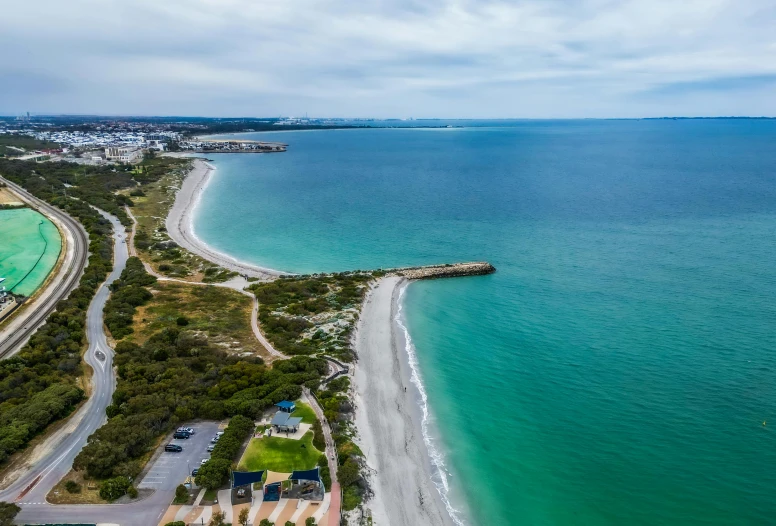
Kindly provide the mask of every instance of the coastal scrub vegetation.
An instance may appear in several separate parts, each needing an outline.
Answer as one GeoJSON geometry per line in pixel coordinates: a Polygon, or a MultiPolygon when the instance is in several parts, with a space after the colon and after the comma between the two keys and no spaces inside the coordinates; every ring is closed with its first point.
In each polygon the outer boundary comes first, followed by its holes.
{"type": "Polygon", "coordinates": [[[130,226],[131,222],[124,209],[124,205],[133,206],[132,199],[125,195],[115,193],[122,189],[134,187],[140,184],[149,182],[156,174],[134,174],[131,165],[101,166],[83,165],[65,162],[38,163],[31,161],[19,161],[0,159],[0,174],[23,187],[36,196],[60,207],[61,202],[75,199],[87,202],[118,217],[124,226],[130,226]]]}
{"type": "Polygon", "coordinates": [[[68,199],[54,192],[39,179],[20,172],[8,173],[6,165],[21,166],[26,163],[0,160],[0,173],[42,199],[49,201],[80,221],[89,235],[89,257],[87,266],[77,288],[66,299],[59,302],[55,311],[49,315],[44,325],[33,334],[28,343],[13,357],[0,362],[0,465],[14,453],[26,447],[32,439],[46,429],[48,425],[70,414],[85,395],[78,382],[82,375],[81,352],[86,341],[85,336],[86,310],[98,287],[105,279],[112,265],[112,225],[82,200],[68,199]]]}
{"type": "Polygon", "coordinates": [[[127,261],[125,270],[121,273],[121,277],[109,286],[112,293],[104,308],[104,321],[114,338],[118,340],[133,332],[132,323],[136,308],[142,305],[154,296],[146,287],[156,282],[156,278],[146,272],[140,259],[136,257],[130,257],[127,261]]]}
{"type": "Polygon", "coordinates": [[[358,272],[292,277],[283,277],[271,282],[253,284],[249,288],[256,296],[260,304],[259,319],[264,333],[277,350],[289,355],[330,355],[345,361],[352,361],[353,357],[350,341],[360,306],[369,283],[373,278],[372,274],[358,272]]]}
{"type": "Polygon", "coordinates": [[[252,300],[249,296],[224,287],[194,285],[165,281],[159,281],[152,286],[153,297],[147,304],[138,308],[134,320],[131,341],[138,343],[145,341],[153,334],[165,328],[184,328],[194,334],[203,333],[211,343],[220,347],[230,354],[264,356],[269,355],[254,335],[251,325],[252,300]]]}
{"type": "Polygon", "coordinates": [[[40,140],[30,136],[11,134],[2,134],[0,137],[0,157],[11,157],[24,155],[31,150],[56,149],[61,147],[60,143],[44,140],[40,140]]]}
{"type": "MultiPolygon", "coordinates": [[[[315,388],[327,368],[323,360],[300,356],[277,362],[269,369],[260,358],[231,356],[209,341],[206,334],[175,326],[156,331],[141,345],[122,338],[116,345],[117,388],[107,409],[108,422],[89,437],[87,444],[74,461],[74,467],[90,478],[107,479],[123,476],[136,477],[149,453],[161,437],[178,425],[196,418],[218,420],[228,416],[242,415],[249,421],[281,400],[299,398],[303,385],[315,388]]],[[[148,288],[144,267],[133,264],[124,270],[113,294],[121,295],[123,289],[135,287],[148,288]]],[[[227,469],[232,463],[224,458],[222,463],[227,469]]]]}
{"type": "MultiPolygon", "coordinates": [[[[362,302],[369,284],[375,277],[373,273],[356,271],[348,273],[326,274],[281,278],[269,283],[257,283],[248,288],[255,293],[260,305],[259,319],[263,331],[277,350],[292,355],[332,356],[344,361],[353,361],[351,338],[362,302]]],[[[352,510],[359,506],[370,490],[361,473],[365,465],[362,452],[354,442],[353,405],[347,394],[350,384],[348,377],[338,377],[314,391],[332,431],[332,436],[338,451],[338,478],[343,491],[343,509],[352,510]]],[[[313,425],[313,446],[322,452],[325,448],[321,424],[316,420],[313,425]]],[[[324,458],[320,464],[322,479],[330,481],[331,475],[324,458]]]]}
{"type": "Polygon", "coordinates": [[[167,234],[165,221],[176,195],[191,165],[189,159],[176,159],[168,157],[155,157],[146,159],[135,169],[149,172],[153,176],[147,178],[148,182],[137,188],[123,191],[133,200],[133,211],[137,224],[134,240],[135,247],[159,274],[180,279],[210,283],[222,282],[238,274],[225,269],[179,247],[167,234]]]}

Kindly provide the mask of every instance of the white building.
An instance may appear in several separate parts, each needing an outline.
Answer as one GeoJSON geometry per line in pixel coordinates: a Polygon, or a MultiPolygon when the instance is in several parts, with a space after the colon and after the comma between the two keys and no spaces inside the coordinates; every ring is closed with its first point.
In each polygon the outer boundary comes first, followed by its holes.
{"type": "Polygon", "coordinates": [[[139,148],[133,147],[107,147],[105,151],[106,160],[124,163],[131,163],[136,162],[142,159],[142,152],[139,148]]]}

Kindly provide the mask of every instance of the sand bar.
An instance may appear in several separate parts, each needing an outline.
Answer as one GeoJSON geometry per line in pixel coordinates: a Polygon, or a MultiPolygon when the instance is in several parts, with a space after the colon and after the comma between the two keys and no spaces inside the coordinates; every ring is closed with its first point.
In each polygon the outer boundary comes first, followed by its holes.
{"type": "Polygon", "coordinates": [[[215,169],[212,165],[202,159],[194,158],[192,169],[185,178],[176,196],[175,202],[168,215],[166,225],[170,238],[182,247],[189,251],[228,269],[245,275],[262,279],[272,279],[285,273],[270,269],[261,267],[237,260],[212,248],[195,235],[193,227],[193,218],[202,193],[215,169]]]}
{"type": "Polygon", "coordinates": [[[376,525],[404,526],[446,526],[454,524],[431,477],[432,463],[423,439],[417,390],[411,382],[408,358],[398,326],[393,322],[398,308],[398,292],[406,280],[399,277],[387,277],[378,281],[365,300],[356,335],[357,366],[354,375],[354,387],[356,394],[356,420],[359,436],[358,443],[365,455],[369,466],[375,474],[370,481],[375,496],[367,503],[376,525]]]}

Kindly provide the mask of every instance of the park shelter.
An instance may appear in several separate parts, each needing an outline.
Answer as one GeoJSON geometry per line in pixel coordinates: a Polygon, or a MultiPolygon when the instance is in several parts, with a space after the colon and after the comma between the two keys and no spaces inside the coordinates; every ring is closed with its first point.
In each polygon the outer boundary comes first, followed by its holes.
{"type": "Polygon", "coordinates": [[[264,472],[263,470],[261,471],[246,472],[232,471],[232,477],[231,475],[232,483],[232,489],[236,488],[240,486],[244,486],[252,484],[256,482],[261,482],[263,478],[264,472]]]}
{"type": "Polygon", "coordinates": [[[288,431],[289,432],[296,432],[299,426],[302,421],[302,417],[291,417],[289,413],[284,412],[281,410],[276,413],[271,422],[271,425],[275,427],[278,432],[288,431]]]}
{"type": "Polygon", "coordinates": [[[289,475],[288,473],[282,473],[267,471],[267,474],[263,491],[263,501],[278,501],[282,494],[282,483],[288,479],[289,475]]]}
{"type": "Polygon", "coordinates": [[[295,409],[295,405],[294,402],[293,402],[285,400],[275,404],[278,408],[279,406],[280,411],[287,413],[293,413],[295,409]]]}
{"type": "Polygon", "coordinates": [[[291,482],[291,487],[288,493],[288,498],[297,498],[311,500],[322,500],[324,496],[324,486],[320,476],[320,466],[309,470],[293,471],[288,478],[291,482]]]}

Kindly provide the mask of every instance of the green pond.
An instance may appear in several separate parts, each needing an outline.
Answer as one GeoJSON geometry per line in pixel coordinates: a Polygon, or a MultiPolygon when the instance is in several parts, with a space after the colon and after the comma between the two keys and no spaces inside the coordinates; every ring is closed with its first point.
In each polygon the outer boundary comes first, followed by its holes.
{"type": "Polygon", "coordinates": [[[5,278],[3,285],[7,291],[28,296],[32,294],[45,280],[55,265],[61,250],[61,238],[59,232],[52,222],[40,213],[28,208],[0,210],[0,278],[5,278]]]}

